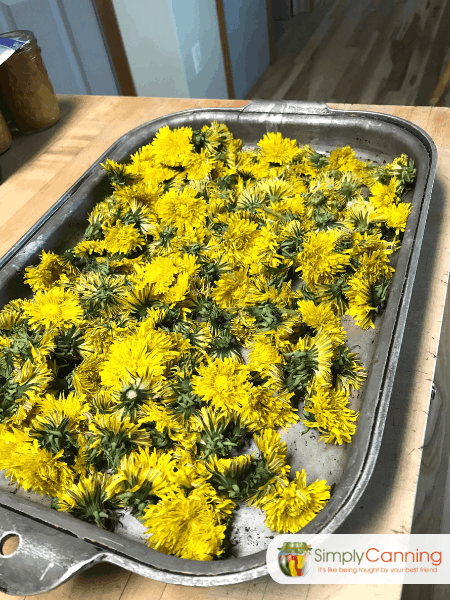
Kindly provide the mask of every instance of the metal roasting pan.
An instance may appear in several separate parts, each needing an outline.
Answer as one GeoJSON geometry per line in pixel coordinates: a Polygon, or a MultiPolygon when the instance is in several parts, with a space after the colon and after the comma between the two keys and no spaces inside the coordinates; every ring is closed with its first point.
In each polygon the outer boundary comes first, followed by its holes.
{"type": "MultiPolygon", "coordinates": [[[[394,259],[396,269],[385,314],[377,319],[375,331],[362,331],[346,317],[344,323],[349,335],[348,345],[359,353],[367,372],[367,378],[362,390],[352,398],[351,407],[360,411],[357,431],[352,443],[339,446],[320,443],[316,431],[300,436],[303,425],[293,427],[281,437],[288,442],[288,457],[293,470],[306,468],[308,483],[325,478],[333,487],[332,497],[324,509],[303,529],[303,533],[332,533],[351,513],[370,479],[379,451],[418,262],[437,163],[437,150],[431,138],[420,128],[400,118],[372,112],[333,110],[324,103],[255,101],[242,108],[217,108],[195,109],[168,115],[137,127],[114,143],[0,261],[0,307],[13,298],[31,296],[23,281],[24,267],[37,263],[42,250],[61,252],[79,241],[86,227],[86,216],[95,203],[105,195],[107,177],[99,165],[108,158],[120,162],[151,141],[160,127],[168,125],[172,128],[187,126],[197,129],[214,120],[225,123],[236,137],[241,138],[246,146],[254,146],[268,131],[279,132],[302,145],[308,143],[316,150],[327,153],[339,146],[351,145],[355,150],[357,157],[380,164],[404,153],[414,160],[417,170],[417,179],[406,200],[413,204],[402,246],[394,259]]],[[[266,547],[275,533],[265,528],[261,511],[243,506],[237,512],[232,531],[235,557],[207,562],[188,560],[162,554],[142,544],[142,532],[127,517],[117,533],[111,533],[49,508],[41,497],[15,489],[0,480],[0,545],[7,535],[16,534],[20,539],[19,548],[9,556],[0,556],[0,589],[9,594],[21,596],[40,593],[54,588],[82,570],[102,561],[107,561],[144,576],[168,583],[195,586],[209,586],[242,582],[266,575],[266,547]]]]}

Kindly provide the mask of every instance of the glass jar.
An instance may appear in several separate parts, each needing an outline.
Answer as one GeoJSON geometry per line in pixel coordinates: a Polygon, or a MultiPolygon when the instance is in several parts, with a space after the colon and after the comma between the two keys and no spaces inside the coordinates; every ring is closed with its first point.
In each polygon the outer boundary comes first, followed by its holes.
{"type": "Polygon", "coordinates": [[[59,105],[42,58],[40,49],[34,34],[30,31],[23,30],[3,33],[0,36],[17,39],[26,43],[0,66],[0,87],[16,126],[22,133],[29,133],[49,127],[58,121],[60,116],[59,105]]]}
{"type": "Polygon", "coordinates": [[[9,129],[5,120],[2,114],[0,112],[0,154],[1,154],[8,150],[11,144],[11,135],[9,129]]]}

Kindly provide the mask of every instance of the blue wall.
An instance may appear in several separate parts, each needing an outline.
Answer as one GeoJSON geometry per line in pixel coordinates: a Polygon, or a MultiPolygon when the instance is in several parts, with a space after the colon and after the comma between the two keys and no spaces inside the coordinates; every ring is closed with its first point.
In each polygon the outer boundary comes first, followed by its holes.
{"type": "Polygon", "coordinates": [[[171,9],[166,0],[113,0],[115,10],[133,78],[138,96],[183,97],[189,97],[189,92],[184,73],[178,44],[172,21],[171,9]]]}
{"type": "Polygon", "coordinates": [[[173,26],[176,35],[186,81],[190,98],[228,98],[227,91],[225,73],[220,41],[216,9],[214,0],[168,0],[171,11],[173,26]],[[199,41],[201,49],[203,69],[196,75],[192,53],[192,47],[199,41]]]}
{"type": "Polygon", "coordinates": [[[266,6],[266,0],[223,0],[233,78],[236,98],[243,99],[248,94],[259,78],[270,64],[266,6]]]}

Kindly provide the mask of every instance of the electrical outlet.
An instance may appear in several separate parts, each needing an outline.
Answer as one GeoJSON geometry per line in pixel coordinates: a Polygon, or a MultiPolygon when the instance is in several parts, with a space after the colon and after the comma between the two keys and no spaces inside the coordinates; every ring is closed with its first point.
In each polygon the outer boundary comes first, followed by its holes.
{"type": "Polygon", "coordinates": [[[194,64],[194,68],[197,75],[203,68],[202,61],[202,56],[200,42],[197,42],[191,49],[194,64]]]}

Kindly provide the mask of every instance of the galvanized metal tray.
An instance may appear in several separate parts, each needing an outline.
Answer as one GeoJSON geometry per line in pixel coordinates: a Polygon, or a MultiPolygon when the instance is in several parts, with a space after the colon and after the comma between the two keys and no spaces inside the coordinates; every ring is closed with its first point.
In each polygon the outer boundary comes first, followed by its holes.
{"type": "MultiPolygon", "coordinates": [[[[418,127],[400,118],[372,112],[332,110],[324,103],[254,101],[243,108],[190,110],[165,116],[143,125],[123,136],[100,157],[96,162],[0,261],[0,307],[13,298],[31,296],[23,281],[23,271],[26,266],[36,264],[42,250],[62,252],[80,240],[86,226],[86,217],[91,208],[104,195],[106,176],[99,164],[108,158],[119,162],[152,140],[159,128],[166,125],[171,127],[190,126],[197,129],[214,120],[225,123],[236,137],[241,138],[246,146],[253,146],[269,131],[279,132],[303,145],[307,143],[320,152],[328,153],[338,146],[351,145],[359,158],[380,164],[404,153],[414,160],[417,170],[416,182],[407,199],[413,206],[401,248],[395,257],[395,271],[386,312],[376,320],[376,331],[364,331],[355,326],[350,318],[343,321],[349,336],[348,345],[359,353],[368,373],[363,389],[352,398],[352,408],[361,410],[357,432],[351,444],[340,446],[326,445],[318,441],[314,430],[300,437],[302,425],[291,428],[283,438],[288,444],[288,457],[293,470],[305,467],[310,481],[326,478],[334,489],[331,499],[323,510],[303,529],[303,533],[332,533],[350,514],[366,486],[374,468],[380,446],[411,296],[437,163],[436,147],[430,137],[418,127]]],[[[264,526],[262,512],[242,506],[237,512],[232,533],[235,557],[209,562],[199,562],[165,555],[142,545],[142,531],[135,520],[126,516],[123,527],[113,534],[75,519],[70,515],[52,510],[34,496],[20,491],[9,493],[5,478],[0,483],[0,544],[9,535],[18,535],[21,543],[14,554],[0,557],[0,589],[14,595],[35,594],[54,588],[78,572],[100,561],[108,561],[145,576],[169,583],[198,586],[236,583],[266,575],[265,556],[269,541],[275,534],[264,526]]]]}

